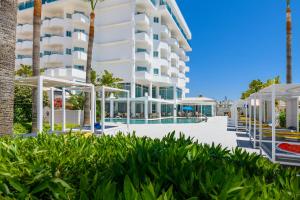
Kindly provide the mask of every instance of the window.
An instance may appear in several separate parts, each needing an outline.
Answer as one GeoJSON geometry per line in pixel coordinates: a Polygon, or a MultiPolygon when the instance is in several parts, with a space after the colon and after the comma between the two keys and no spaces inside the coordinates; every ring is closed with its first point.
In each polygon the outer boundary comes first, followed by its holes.
{"type": "Polygon", "coordinates": [[[84,66],[82,65],[74,65],[74,69],[76,69],[84,71],[84,66]]]}
{"type": "Polygon", "coordinates": [[[147,71],[147,67],[137,66],[136,71],[147,71]]]}
{"type": "Polygon", "coordinates": [[[177,99],[182,99],[182,89],[178,88],[176,88],[177,95],[177,99]]]}
{"type": "Polygon", "coordinates": [[[159,17],[154,17],[154,23],[159,23],[159,17]]]}
{"type": "Polygon", "coordinates": [[[84,48],[80,47],[74,47],[74,51],[79,51],[84,52],[84,48]]]}
{"type": "Polygon", "coordinates": [[[156,89],[156,87],[152,87],[152,98],[157,98],[156,89]]]}
{"type": "Polygon", "coordinates": [[[159,69],[158,68],[154,68],[153,71],[154,75],[159,75],[159,69]]]}
{"type": "MultiPolygon", "coordinates": [[[[119,84],[121,89],[124,89],[129,91],[129,95],[131,95],[130,90],[131,92],[131,84],[129,83],[121,83],[119,84]]],[[[124,98],[128,95],[124,92],[120,92],[119,94],[118,92],[118,97],[124,97],[124,98]]]]}
{"type": "Polygon", "coordinates": [[[154,51],[153,53],[153,57],[159,57],[159,52],[158,51],[154,51]]]}
{"type": "Polygon", "coordinates": [[[68,48],[66,50],[66,54],[69,55],[71,55],[72,54],[72,50],[68,48]]]}
{"type": "Polygon", "coordinates": [[[80,32],[85,33],[85,30],[83,29],[74,29],[74,32],[80,32]]]}
{"type": "Polygon", "coordinates": [[[146,49],[138,48],[137,48],[136,52],[147,52],[147,50],[146,49]]]}
{"type": "Polygon", "coordinates": [[[149,87],[138,84],[136,84],[136,97],[140,97],[145,96],[145,95],[147,92],[149,96],[149,87]]]}
{"type": "Polygon", "coordinates": [[[72,37],[72,32],[70,31],[66,31],[66,36],[68,37],[72,37]]]}
{"type": "Polygon", "coordinates": [[[156,113],[156,104],[152,104],[152,113],[156,113]]]}
{"type": "Polygon", "coordinates": [[[155,40],[159,40],[159,35],[157,34],[153,34],[153,39],[155,40]]]}
{"type": "Polygon", "coordinates": [[[66,18],[72,19],[72,14],[68,13],[66,13],[66,18]]]}
{"type": "Polygon", "coordinates": [[[160,87],[159,92],[160,95],[162,99],[171,99],[175,98],[173,96],[173,87],[160,87]]]}

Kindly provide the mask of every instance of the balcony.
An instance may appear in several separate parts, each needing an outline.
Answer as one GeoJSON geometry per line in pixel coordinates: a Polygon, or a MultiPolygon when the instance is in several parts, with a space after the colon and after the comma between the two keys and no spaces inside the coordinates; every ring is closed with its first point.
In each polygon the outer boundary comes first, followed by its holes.
{"type": "Polygon", "coordinates": [[[86,52],[78,51],[73,51],[73,61],[76,62],[80,62],[84,64],[86,63],[87,59],[87,54],[86,52]]]}
{"type": "Polygon", "coordinates": [[[51,68],[59,66],[72,66],[72,59],[71,55],[65,55],[61,53],[53,53],[50,55],[44,55],[41,60],[42,60],[42,62],[41,66],[45,68],[51,68]]]}
{"type": "Polygon", "coordinates": [[[148,26],[150,25],[150,21],[148,16],[144,13],[139,13],[135,15],[135,20],[136,24],[140,25],[144,25],[148,26]]]}
{"type": "Polygon", "coordinates": [[[88,39],[88,35],[84,33],[80,32],[74,32],[72,38],[73,36],[73,41],[76,45],[76,43],[79,44],[77,43],[82,44],[86,44],[87,46],[88,39]]]}
{"type": "Polygon", "coordinates": [[[16,44],[16,50],[20,51],[20,50],[22,51],[27,50],[31,50],[33,46],[32,47],[33,43],[32,45],[32,40],[26,40],[22,41],[18,41],[16,44]]]}
{"type": "Polygon", "coordinates": [[[67,45],[67,41],[68,42],[71,44],[70,38],[56,35],[54,35],[47,37],[43,37],[42,39],[42,43],[44,46],[57,45],[67,45]]]}
{"type": "Polygon", "coordinates": [[[60,78],[69,80],[76,79],[85,80],[86,76],[86,75],[85,71],[80,70],[72,68],[57,68],[53,69],[48,69],[45,71],[45,75],[48,76],[60,78]]]}
{"type": "Polygon", "coordinates": [[[185,62],[184,62],[181,60],[179,60],[179,66],[181,67],[185,67],[186,66],[185,62]]]}
{"type": "Polygon", "coordinates": [[[185,90],[185,93],[190,93],[190,91],[187,87],[185,90]]]}
{"type": "Polygon", "coordinates": [[[169,52],[170,50],[170,49],[169,45],[165,42],[161,41],[159,44],[159,46],[160,48],[169,52]]]}
{"type": "Polygon", "coordinates": [[[151,9],[151,8],[154,9],[158,0],[136,0],[136,4],[139,5],[144,6],[151,9]]]}
{"type": "Polygon", "coordinates": [[[185,72],[190,72],[190,67],[186,66],[185,68],[185,72]]]}
{"type": "Polygon", "coordinates": [[[31,67],[32,63],[32,57],[28,56],[29,57],[17,58],[15,62],[16,68],[18,68],[21,64],[26,65],[30,65],[31,67]]]}
{"type": "Polygon", "coordinates": [[[18,25],[17,28],[17,34],[27,35],[29,34],[30,36],[33,32],[33,25],[31,24],[25,24],[21,25],[18,25]]]}
{"type": "Polygon", "coordinates": [[[187,62],[191,61],[190,60],[189,56],[184,56],[183,61],[187,62]]]}
{"type": "Polygon", "coordinates": [[[66,23],[65,19],[56,17],[52,18],[48,18],[44,20],[43,19],[42,28],[46,28],[61,27],[65,27],[67,25],[67,21],[66,23]]]}
{"type": "Polygon", "coordinates": [[[171,33],[166,25],[161,25],[160,31],[161,33],[162,34],[166,37],[171,37],[171,33]]]}
{"type": "Polygon", "coordinates": [[[85,15],[82,13],[74,13],[72,16],[73,22],[76,23],[82,24],[89,25],[89,17],[85,15]]]}
{"type": "Polygon", "coordinates": [[[185,77],[186,83],[189,83],[190,81],[191,80],[187,77],[185,77]]]}
{"type": "Polygon", "coordinates": [[[170,76],[165,74],[161,74],[161,76],[153,76],[153,82],[163,83],[167,83],[167,84],[171,83],[171,81],[170,76]]]}
{"type": "Polygon", "coordinates": [[[151,80],[152,79],[152,75],[147,71],[136,71],[135,74],[136,74],[136,78],[142,80],[151,80]]]}
{"type": "Polygon", "coordinates": [[[139,42],[143,42],[149,44],[147,45],[151,45],[151,40],[148,34],[149,33],[143,32],[137,32],[136,34],[135,32],[136,41],[139,42]]]}
{"type": "Polygon", "coordinates": [[[161,64],[161,66],[168,67],[170,66],[169,61],[165,58],[161,58],[160,62],[161,64]]]}
{"type": "Polygon", "coordinates": [[[144,62],[148,64],[150,64],[150,54],[149,56],[148,52],[136,52],[136,60],[139,61],[144,62]]]}
{"type": "Polygon", "coordinates": [[[179,73],[179,72],[178,68],[174,67],[170,67],[171,74],[175,74],[178,75],[179,73]]]}
{"type": "Polygon", "coordinates": [[[179,48],[179,44],[177,40],[178,39],[173,38],[169,38],[171,39],[168,39],[168,43],[173,47],[175,48],[179,48]]]}

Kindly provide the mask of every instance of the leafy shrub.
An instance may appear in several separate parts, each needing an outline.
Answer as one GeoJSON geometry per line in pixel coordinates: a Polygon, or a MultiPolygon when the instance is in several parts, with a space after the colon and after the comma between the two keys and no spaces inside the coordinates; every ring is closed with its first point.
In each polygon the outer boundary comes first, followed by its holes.
{"type": "Polygon", "coordinates": [[[224,149],[220,146],[199,144],[190,138],[185,138],[182,134],[177,140],[172,133],[161,139],[139,138],[134,135],[98,136],[71,134],[58,136],[42,134],[35,138],[0,138],[0,199],[6,198],[15,199],[145,199],[244,199],[299,199],[300,184],[297,169],[287,168],[272,164],[266,159],[254,154],[250,154],[240,149],[235,149],[231,151],[224,149]]]}
{"type": "MultiPolygon", "coordinates": [[[[32,123],[14,123],[13,132],[15,134],[23,134],[30,133],[32,128],[32,123]]],[[[48,132],[50,131],[50,124],[48,123],[44,123],[43,126],[43,131],[48,132]]],[[[80,127],[78,126],[80,125],[73,124],[66,124],[66,128],[71,129],[80,127]]],[[[60,124],[54,124],[54,129],[57,131],[61,131],[62,129],[62,125],[60,124]]]]}
{"type": "Polygon", "coordinates": [[[281,111],[279,114],[279,123],[280,127],[286,127],[286,112],[285,111],[281,111]]]}

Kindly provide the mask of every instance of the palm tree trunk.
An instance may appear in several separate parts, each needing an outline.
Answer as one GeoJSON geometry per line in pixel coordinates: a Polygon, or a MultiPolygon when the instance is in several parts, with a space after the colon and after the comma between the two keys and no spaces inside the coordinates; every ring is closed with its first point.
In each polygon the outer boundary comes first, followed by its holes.
{"type": "MultiPolygon", "coordinates": [[[[35,0],[34,3],[33,22],[33,45],[32,62],[33,76],[39,76],[40,74],[40,36],[41,22],[42,2],[41,0],[35,0]]],[[[37,89],[33,87],[32,94],[32,131],[33,133],[37,132],[37,89]]]]}
{"type": "Polygon", "coordinates": [[[13,116],[14,94],[14,80],[15,58],[16,33],[17,13],[17,0],[1,0],[0,5],[0,67],[0,92],[1,90],[0,99],[0,135],[8,134],[12,134],[13,130],[13,116]]]}
{"type": "MultiPolygon", "coordinates": [[[[94,24],[95,14],[93,10],[90,14],[90,19],[89,36],[88,47],[87,56],[86,75],[86,83],[91,83],[91,75],[92,69],[91,65],[92,59],[94,36],[94,24]]],[[[86,92],[85,95],[84,114],[84,118],[83,123],[84,125],[88,125],[90,122],[90,112],[91,104],[92,102],[91,102],[90,93],[86,92]]]]}
{"type": "Polygon", "coordinates": [[[286,83],[288,84],[292,83],[292,28],[291,15],[291,11],[290,7],[289,0],[287,2],[286,19],[286,52],[287,56],[286,73],[286,83]]]}

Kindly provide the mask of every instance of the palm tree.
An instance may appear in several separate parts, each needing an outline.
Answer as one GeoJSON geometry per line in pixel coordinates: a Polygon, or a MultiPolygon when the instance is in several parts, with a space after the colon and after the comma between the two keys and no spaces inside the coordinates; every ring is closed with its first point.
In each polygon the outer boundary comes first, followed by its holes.
{"type": "MultiPolygon", "coordinates": [[[[88,47],[87,55],[86,74],[86,83],[91,83],[91,78],[92,66],[91,68],[92,56],[93,47],[94,37],[94,26],[95,14],[95,10],[96,6],[99,1],[105,1],[103,0],[86,0],[89,1],[91,9],[90,18],[89,36],[88,47]]],[[[84,125],[85,125],[90,123],[90,112],[91,102],[90,98],[89,93],[85,93],[84,115],[84,125]]]]}
{"type": "Polygon", "coordinates": [[[286,0],[287,4],[286,15],[286,51],[287,57],[286,70],[286,83],[290,84],[291,83],[292,83],[292,47],[292,27],[291,15],[290,0],[286,0]]]}
{"type": "Polygon", "coordinates": [[[0,67],[0,89],[1,93],[0,98],[0,135],[8,134],[12,134],[13,128],[13,116],[14,94],[14,85],[15,51],[16,30],[17,18],[17,0],[1,0],[0,5],[0,67]]]}
{"type": "MultiPolygon", "coordinates": [[[[35,0],[34,2],[33,21],[33,45],[32,60],[32,64],[33,76],[39,76],[40,74],[40,38],[41,32],[40,34],[41,28],[41,22],[42,4],[42,0],[35,0]]],[[[34,87],[32,93],[32,132],[36,132],[37,130],[37,103],[37,91],[34,87]]]]}

